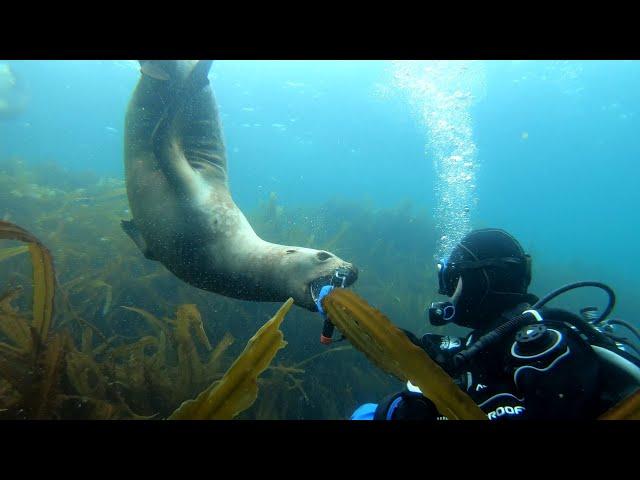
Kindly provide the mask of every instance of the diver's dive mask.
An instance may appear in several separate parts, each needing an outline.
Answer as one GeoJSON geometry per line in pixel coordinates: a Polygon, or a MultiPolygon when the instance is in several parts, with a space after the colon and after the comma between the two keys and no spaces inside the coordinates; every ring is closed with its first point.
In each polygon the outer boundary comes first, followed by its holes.
{"type": "MultiPolygon", "coordinates": [[[[460,279],[465,271],[481,269],[488,267],[509,268],[516,265],[524,264],[525,268],[524,278],[526,283],[525,290],[530,280],[531,272],[531,261],[530,256],[525,254],[521,257],[503,257],[474,260],[450,261],[443,259],[437,263],[437,271],[439,287],[438,293],[449,297],[454,297],[460,279]]],[[[451,322],[463,325],[461,318],[455,319],[456,313],[456,305],[450,301],[445,302],[433,302],[427,310],[429,322],[435,326],[441,326],[451,322]]],[[[486,272],[487,283],[481,297],[492,291],[486,272]]],[[[467,312],[469,309],[466,301],[463,312],[467,312]]],[[[458,301],[454,300],[459,307],[458,301]]]]}
{"type": "Polygon", "coordinates": [[[503,268],[515,264],[526,263],[527,272],[527,276],[530,277],[530,258],[528,254],[523,257],[509,257],[491,258],[482,260],[468,261],[449,262],[445,259],[440,260],[437,264],[437,271],[439,286],[438,293],[449,297],[453,296],[458,283],[459,278],[464,270],[484,268],[490,266],[503,268]]]}

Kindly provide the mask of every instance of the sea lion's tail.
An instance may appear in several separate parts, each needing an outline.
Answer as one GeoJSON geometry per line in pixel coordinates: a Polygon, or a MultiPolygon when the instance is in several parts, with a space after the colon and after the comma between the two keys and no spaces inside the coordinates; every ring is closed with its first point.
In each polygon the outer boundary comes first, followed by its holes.
{"type": "MultiPolygon", "coordinates": [[[[209,83],[208,74],[212,66],[213,60],[200,60],[191,71],[185,80],[182,87],[182,92],[187,99],[194,93],[205,87],[209,83]]],[[[186,103],[185,99],[182,100],[186,103]]]]}
{"type": "Polygon", "coordinates": [[[175,82],[178,87],[185,87],[189,79],[198,80],[206,79],[213,60],[205,60],[197,61],[194,66],[194,61],[166,60],[139,60],[140,70],[143,75],[157,80],[175,82]]]}
{"type": "MultiPolygon", "coordinates": [[[[154,149],[162,147],[162,138],[169,132],[172,121],[183,107],[186,105],[190,97],[209,83],[208,76],[213,60],[201,60],[193,67],[181,85],[178,85],[176,91],[171,100],[167,105],[152,135],[152,141],[154,149]]],[[[156,79],[168,78],[174,73],[167,67],[171,67],[174,72],[177,68],[177,62],[173,61],[173,65],[167,65],[165,61],[141,61],[143,74],[154,75],[156,79]],[[152,73],[145,73],[145,71],[152,73]]]]}
{"type": "Polygon", "coordinates": [[[144,75],[155,75],[158,80],[166,76],[172,82],[176,82],[175,86],[170,87],[174,91],[152,134],[151,139],[154,153],[166,177],[171,181],[175,181],[182,176],[180,172],[188,163],[182,162],[171,153],[171,142],[176,124],[176,120],[191,98],[209,84],[208,76],[213,60],[200,60],[193,66],[189,65],[190,62],[168,61],[147,61],[151,63],[141,63],[144,75]],[[183,81],[179,81],[186,67],[191,67],[183,81]]]}
{"type": "Polygon", "coordinates": [[[164,81],[170,80],[171,76],[169,68],[170,64],[166,61],[143,60],[139,60],[140,68],[142,74],[154,79],[164,81]]]}

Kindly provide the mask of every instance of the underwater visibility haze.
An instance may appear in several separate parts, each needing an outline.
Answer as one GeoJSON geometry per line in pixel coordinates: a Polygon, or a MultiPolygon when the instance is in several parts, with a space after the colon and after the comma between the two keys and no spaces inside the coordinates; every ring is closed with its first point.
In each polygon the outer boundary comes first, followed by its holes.
{"type": "MultiPolygon", "coordinates": [[[[473,228],[496,227],[512,233],[532,257],[533,278],[530,291],[540,296],[571,281],[602,281],[614,289],[617,299],[613,316],[640,328],[637,269],[640,265],[638,163],[640,155],[640,61],[213,61],[208,77],[216,99],[226,152],[229,193],[258,236],[266,241],[324,251],[357,267],[357,281],[349,288],[399,327],[416,333],[464,334],[463,327],[430,325],[424,311],[432,301],[440,300],[435,265],[473,228]]],[[[156,419],[171,418],[300,419],[346,419],[361,403],[374,402],[401,387],[414,359],[407,357],[399,370],[384,359],[361,354],[355,325],[347,318],[338,326],[352,333],[328,346],[318,342],[324,324],[319,314],[284,300],[256,302],[202,290],[179,279],[160,263],[145,257],[120,224],[133,217],[125,183],[125,114],[141,74],[138,61],[0,61],[0,294],[0,418],[156,419]]],[[[455,418],[476,418],[475,406],[458,399],[443,380],[430,390],[455,418]]],[[[604,308],[606,297],[596,289],[581,289],[562,296],[553,304],[576,312],[585,305],[604,308]]],[[[331,307],[368,308],[347,296],[331,307]]],[[[399,344],[388,343],[386,353],[400,352],[399,344]]]]}

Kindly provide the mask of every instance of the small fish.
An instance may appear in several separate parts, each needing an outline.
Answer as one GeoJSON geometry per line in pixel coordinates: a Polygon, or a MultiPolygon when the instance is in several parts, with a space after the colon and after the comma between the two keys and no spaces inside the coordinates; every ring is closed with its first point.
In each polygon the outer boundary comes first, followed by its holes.
{"type": "Polygon", "coordinates": [[[244,111],[249,112],[253,112],[255,109],[251,107],[245,107],[241,109],[244,111]]]}
{"type": "Polygon", "coordinates": [[[527,140],[529,137],[528,131],[527,133],[526,131],[521,134],[521,139],[523,140],[527,140]]]}
{"type": "Polygon", "coordinates": [[[110,126],[106,126],[105,129],[108,133],[110,133],[114,134],[118,133],[117,129],[114,129],[116,128],[110,126]]]}

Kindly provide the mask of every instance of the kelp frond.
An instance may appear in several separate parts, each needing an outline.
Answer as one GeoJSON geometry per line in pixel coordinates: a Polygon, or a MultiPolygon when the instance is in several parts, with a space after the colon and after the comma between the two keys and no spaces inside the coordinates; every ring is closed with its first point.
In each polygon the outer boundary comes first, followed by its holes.
{"type": "Polygon", "coordinates": [[[265,323],[249,341],[243,352],[235,361],[220,381],[213,384],[194,399],[183,403],[169,418],[173,420],[208,419],[231,419],[248,408],[255,402],[258,392],[257,377],[267,368],[278,351],[287,345],[279,328],[285,316],[293,304],[293,299],[289,298],[269,321],[265,323]]]}
{"type": "Polygon", "coordinates": [[[0,250],[0,262],[21,254],[27,252],[30,248],[26,245],[21,246],[5,248],[0,250]]]}
{"type": "Polygon", "coordinates": [[[33,296],[33,325],[40,339],[46,339],[52,319],[55,282],[53,262],[50,252],[37,238],[23,228],[8,222],[0,221],[0,239],[17,240],[28,243],[29,251],[32,259],[34,291],[33,296]]]}
{"type": "Polygon", "coordinates": [[[421,349],[412,343],[403,332],[379,311],[370,306],[361,298],[353,292],[345,289],[334,289],[323,300],[322,304],[329,318],[353,345],[362,352],[376,365],[404,382],[409,381],[418,386],[426,397],[432,400],[441,413],[452,419],[471,419],[486,420],[486,416],[469,396],[456,385],[448,374],[421,349]]]}

